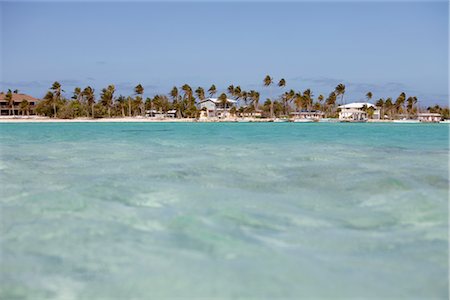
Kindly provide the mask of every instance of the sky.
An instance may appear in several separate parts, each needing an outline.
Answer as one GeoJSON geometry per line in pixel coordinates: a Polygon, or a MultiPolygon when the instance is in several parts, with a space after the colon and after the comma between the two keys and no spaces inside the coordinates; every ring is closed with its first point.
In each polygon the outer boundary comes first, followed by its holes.
{"type": "Polygon", "coordinates": [[[262,98],[279,96],[283,91],[276,87],[269,89],[263,87],[262,80],[268,73],[276,82],[283,77],[287,80],[287,89],[301,91],[310,88],[315,96],[329,94],[338,83],[346,85],[345,102],[364,100],[367,91],[373,92],[373,100],[389,97],[395,98],[402,92],[417,96],[421,105],[448,104],[449,5],[447,1],[379,1],[343,2],[339,1],[317,2],[302,1],[280,2],[235,1],[231,2],[181,2],[59,1],[0,1],[0,59],[0,90],[14,89],[42,98],[54,80],[61,82],[68,98],[76,86],[84,87],[91,84],[98,92],[108,84],[115,84],[119,94],[128,95],[133,93],[133,87],[140,83],[145,87],[145,96],[168,93],[172,87],[189,83],[194,89],[199,85],[207,88],[214,83],[222,92],[231,84],[261,91],[262,98]]]}

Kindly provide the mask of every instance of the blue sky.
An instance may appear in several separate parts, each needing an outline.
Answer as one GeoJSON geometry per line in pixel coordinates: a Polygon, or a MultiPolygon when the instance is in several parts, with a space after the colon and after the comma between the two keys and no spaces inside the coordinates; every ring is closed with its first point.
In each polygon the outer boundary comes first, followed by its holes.
{"type": "Polygon", "coordinates": [[[427,2],[252,2],[116,2],[35,2],[1,2],[1,90],[18,88],[22,92],[42,97],[53,81],[60,80],[69,97],[73,87],[91,85],[98,91],[109,83],[115,84],[121,94],[131,94],[136,83],[143,83],[146,96],[168,92],[172,86],[187,83],[194,87],[203,86],[207,88],[214,82],[219,89],[225,89],[230,84],[241,85],[243,89],[257,89],[264,93],[262,97],[280,95],[279,89],[265,92],[261,81],[267,73],[277,80],[285,77],[288,87],[297,90],[312,89],[314,95],[328,95],[340,81],[347,86],[346,101],[363,99],[366,92],[371,91],[376,99],[389,96],[394,98],[401,92],[418,96],[421,105],[448,104],[448,5],[447,1],[427,2]]]}

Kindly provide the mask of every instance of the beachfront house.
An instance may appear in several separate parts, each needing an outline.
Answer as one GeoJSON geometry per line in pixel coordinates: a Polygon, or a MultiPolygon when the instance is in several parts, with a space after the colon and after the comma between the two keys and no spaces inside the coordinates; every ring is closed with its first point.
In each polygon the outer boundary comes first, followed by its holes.
{"type": "Polygon", "coordinates": [[[371,103],[355,102],[356,103],[351,103],[339,106],[337,107],[340,109],[339,116],[339,121],[362,122],[366,122],[369,118],[376,119],[380,119],[380,109],[371,103]]]}
{"type": "Polygon", "coordinates": [[[201,117],[205,117],[209,118],[212,117],[223,118],[231,116],[230,109],[235,105],[237,101],[232,99],[227,99],[226,103],[221,103],[221,101],[216,98],[207,98],[205,99],[200,101],[199,103],[199,107],[202,112],[202,113],[201,117]]]}
{"type": "Polygon", "coordinates": [[[295,112],[291,112],[290,115],[295,119],[305,119],[309,120],[318,121],[324,117],[324,113],[320,111],[316,110],[309,111],[303,110],[305,111],[295,112]]]}
{"type": "Polygon", "coordinates": [[[0,94],[0,115],[4,116],[13,115],[17,116],[20,115],[35,115],[36,113],[35,109],[37,104],[39,100],[29,95],[17,93],[12,93],[12,98],[14,105],[12,106],[6,99],[6,93],[2,92],[0,94]],[[25,104],[20,105],[24,101],[26,101],[25,104]]]}
{"type": "Polygon", "coordinates": [[[419,113],[418,116],[418,120],[421,122],[437,122],[441,121],[442,116],[438,113],[419,113]]]}

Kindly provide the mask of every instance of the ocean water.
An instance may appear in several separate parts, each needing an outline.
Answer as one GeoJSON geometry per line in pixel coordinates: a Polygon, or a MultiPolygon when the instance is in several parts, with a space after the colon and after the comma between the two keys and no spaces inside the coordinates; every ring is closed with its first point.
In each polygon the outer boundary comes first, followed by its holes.
{"type": "Polygon", "coordinates": [[[449,125],[402,124],[198,123],[77,123],[43,124],[0,124],[0,218],[0,299],[240,299],[324,299],[335,298],[448,299],[448,251],[449,125]]]}

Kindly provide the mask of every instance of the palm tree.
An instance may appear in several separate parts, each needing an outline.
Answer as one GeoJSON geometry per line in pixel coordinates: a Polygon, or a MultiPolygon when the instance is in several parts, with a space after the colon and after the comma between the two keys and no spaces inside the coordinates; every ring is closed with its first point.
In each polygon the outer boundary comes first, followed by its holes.
{"type": "Polygon", "coordinates": [[[265,87],[269,87],[273,82],[273,79],[268,75],[267,74],[263,81],[263,83],[265,87]]]}
{"type": "Polygon", "coordinates": [[[113,99],[115,90],[115,86],[114,85],[110,85],[106,88],[102,89],[101,96],[101,103],[105,106],[106,106],[108,110],[108,115],[110,119],[111,117],[111,107],[113,103],[113,99]]]}
{"type": "Polygon", "coordinates": [[[286,92],[282,95],[283,105],[283,111],[284,115],[288,116],[290,108],[290,107],[289,103],[294,99],[295,95],[295,91],[291,89],[290,91],[286,92]]]}
{"type": "Polygon", "coordinates": [[[128,116],[131,117],[132,115],[132,97],[130,96],[127,97],[128,107],[128,116]]]}
{"type": "Polygon", "coordinates": [[[234,85],[229,85],[227,89],[227,90],[230,95],[230,96],[234,96],[235,90],[234,85]]]}
{"type": "Polygon", "coordinates": [[[345,85],[341,83],[336,86],[335,91],[336,96],[341,96],[341,103],[342,105],[344,104],[343,97],[344,99],[345,89],[345,85]]]}
{"type": "Polygon", "coordinates": [[[52,101],[53,103],[53,107],[54,117],[56,117],[56,104],[60,101],[61,97],[61,92],[63,92],[62,88],[61,90],[61,85],[59,82],[55,81],[50,89],[51,90],[53,91],[53,97],[52,101]]]}
{"type": "Polygon", "coordinates": [[[384,119],[384,112],[385,104],[383,99],[381,97],[375,104],[376,106],[380,108],[380,115],[381,119],[384,119]]]}
{"type": "Polygon", "coordinates": [[[183,98],[184,101],[190,102],[192,99],[193,91],[191,87],[187,84],[184,84],[181,88],[184,93],[183,98]]]}
{"type": "Polygon", "coordinates": [[[372,92],[369,91],[366,95],[367,101],[370,102],[370,99],[371,101],[373,94],[372,96],[372,92]]]}
{"type": "Polygon", "coordinates": [[[177,87],[175,86],[171,89],[170,95],[172,98],[173,107],[176,109],[177,117],[177,118],[181,118],[182,116],[182,106],[180,102],[179,96],[179,92],[177,87]]]}
{"type": "Polygon", "coordinates": [[[8,90],[5,96],[5,99],[8,103],[10,107],[9,114],[10,115],[12,114],[14,117],[14,102],[12,93],[11,89],[8,89],[8,90]]]}
{"type": "Polygon", "coordinates": [[[88,86],[83,91],[83,95],[85,98],[88,105],[89,106],[91,106],[92,114],[92,118],[96,117],[95,116],[94,112],[95,112],[94,108],[95,102],[95,91],[92,87],[88,86]]]}
{"type": "Polygon", "coordinates": [[[138,113],[138,111],[142,114],[144,110],[143,107],[144,104],[143,99],[141,96],[136,96],[133,102],[135,109],[135,114],[134,114],[135,116],[137,111],[138,113]]]}
{"type": "Polygon", "coordinates": [[[247,104],[249,97],[251,100],[251,96],[252,92],[255,92],[252,90],[248,92],[246,91],[241,91],[241,98],[244,102],[245,106],[247,106],[247,104]]]}
{"type": "Polygon", "coordinates": [[[309,111],[311,110],[312,102],[313,102],[312,97],[313,97],[312,93],[310,89],[306,89],[303,93],[303,97],[307,110],[309,111]]]}
{"type": "Polygon", "coordinates": [[[337,98],[337,96],[335,92],[331,92],[327,98],[326,101],[326,110],[329,115],[331,113],[334,114],[334,109],[336,104],[337,98]]]}
{"type": "Polygon", "coordinates": [[[284,78],[283,78],[278,82],[278,86],[281,87],[281,88],[286,86],[286,82],[284,78]]]}
{"type": "Polygon", "coordinates": [[[394,104],[395,106],[396,113],[397,115],[403,113],[403,107],[406,100],[406,95],[403,91],[397,98],[394,104]]]}
{"type": "Polygon", "coordinates": [[[29,102],[25,99],[23,100],[21,101],[23,102],[21,102],[19,107],[22,113],[22,115],[26,115],[25,114],[26,111],[28,116],[29,114],[29,110],[30,106],[29,102]]]}
{"type": "Polygon", "coordinates": [[[205,92],[203,88],[202,87],[198,87],[195,91],[195,92],[197,96],[200,101],[205,99],[205,92]]]}
{"type": "Polygon", "coordinates": [[[213,97],[217,92],[217,91],[216,87],[213,83],[210,88],[208,90],[210,97],[213,97]]]}
{"type": "MultiPolygon", "coordinates": [[[[263,80],[263,83],[264,87],[270,88],[270,86],[271,86],[273,82],[273,78],[271,77],[269,76],[271,75],[266,75],[263,80]]],[[[271,117],[273,117],[273,101],[270,101],[270,105],[272,106],[271,113],[271,117]]],[[[270,94],[272,93],[269,93],[270,97],[271,96],[270,94]]],[[[269,100],[271,99],[269,98],[268,98],[269,100]]],[[[267,100],[266,101],[267,103],[267,100]]]]}
{"type": "Polygon", "coordinates": [[[187,84],[184,84],[181,88],[184,93],[183,98],[183,104],[185,104],[186,108],[186,114],[190,116],[191,117],[195,117],[194,114],[196,114],[195,98],[193,96],[193,91],[191,87],[187,84]]]}
{"type": "Polygon", "coordinates": [[[407,101],[407,109],[408,117],[410,117],[413,113],[414,115],[414,107],[417,102],[417,97],[413,96],[414,97],[409,96],[411,97],[408,97],[406,101],[407,101]]]}
{"type": "Polygon", "coordinates": [[[226,111],[227,99],[227,95],[224,93],[223,93],[219,96],[218,100],[220,104],[222,104],[224,111],[224,112],[226,111]]]}
{"type": "MultiPolygon", "coordinates": [[[[140,84],[139,84],[135,87],[134,91],[136,96],[136,100],[137,100],[137,96],[141,96],[140,97],[142,103],[142,96],[144,92],[144,87],[140,84]]],[[[143,105],[139,106],[140,111],[141,109],[141,115],[143,112],[142,106],[143,105]]]]}
{"type": "Polygon", "coordinates": [[[389,118],[390,119],[392,119],[392,113],[393,103],[391,98],[390,97],[386,99],[384,105],[386,112],[388,112],[389,118]]]}
{"type": "Polygon", "coordinates": [[[122,117],[125,117],[125,104],[126,98],[124,96],[120,95],[117,99],[118,107],[120,108],[122,115],[122,117]]]}
{"type": "Polygon", "coordinates": [[[303,95],[299,92],[294,94],[294,104],[296,108],[297,112],[300,112],[302,109],[304,101],[303,99],[303,95]]]}
{"type": "Polygon", "coordinates": [[[80,87],[75,87],[73,93],[72,99],[76,101],[81,105],[83,106],[87,106],[86,110],[87,116],[88,118],[89,116],[89,109],[88,105],[83,102],[83,92],[80,87]]]}
{"type": "Polygon", "coordinates": [[[323,105],[322,103],[324,99],[324,96],[321,94],[320,94],[317,99],[319,103],[319,110],[322,110],[323,105]]]}
{"type": "Polygon", "coordinates": [[[72,99],[79,101],[80,101],[80,100],[82,96],[82,92],[80,87],[75,87],[74,90],[73,94],[72,99]]]}
{"type": "Polygon", "coordinates": [[[260,97],[260,93],[256,91],[250,91],[252,92],[251,95],[252,104],[256,113],[257,109],[258,111],[258,106],[260,97]]]}
{"type": "Polygon", "coordinates": [[[241,98],[242,96],[242,90],[240,86],[236,86],[233,91],[233,94],[236,99],[237,100],[241,98]]]}

